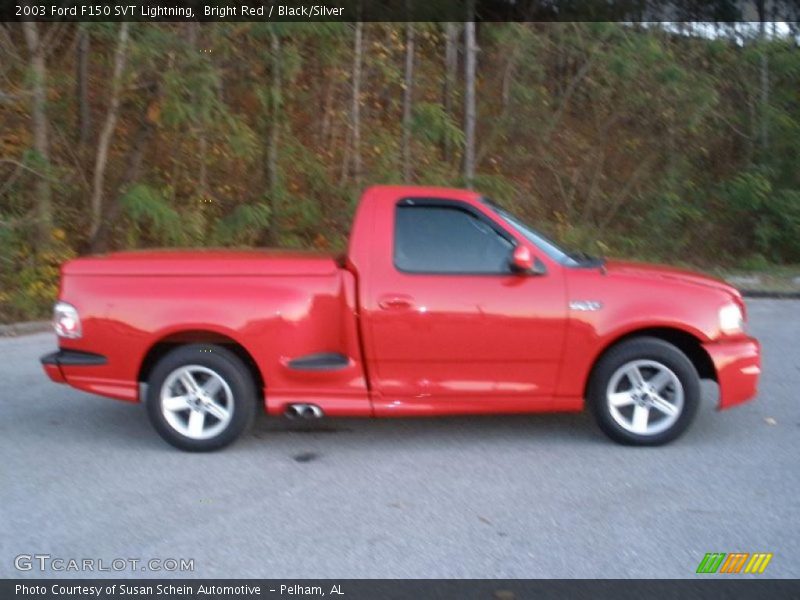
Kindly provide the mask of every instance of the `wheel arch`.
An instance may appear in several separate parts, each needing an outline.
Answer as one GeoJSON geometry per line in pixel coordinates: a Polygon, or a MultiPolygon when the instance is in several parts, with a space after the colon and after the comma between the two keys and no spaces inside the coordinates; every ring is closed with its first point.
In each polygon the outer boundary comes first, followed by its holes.
{"type": "Polygon", "coordinates": [[[598,364],[609,351],[621,344],[635,338],[648,337],[659,339],[671,344],[683,352],[692,363],[701,379],[711,379],[718,382],[717,373],[711,358],[702,344],[702,340],[687,331],[672,327],[649,327],[626,332],[610,340],[602,349],[595,358],[584,386],[584,397],[587,397],[589,386],[598,364]]]}
{"type": "Polygon", "coordinates": [[[239,342],[226,334],[214,331],[201,329],[187,329],[179,331],[174,331],[161,337],[150,346],[141,362],[137,378],[140,383],[146,383],[154,367],[165,355],[174,349],[181,346],[195,343],[220,345],[232,353],[240,359],[250,373],[256,386],[259,399],[263,400],[265,383],[261,371],[251,353],[239,342]]]}

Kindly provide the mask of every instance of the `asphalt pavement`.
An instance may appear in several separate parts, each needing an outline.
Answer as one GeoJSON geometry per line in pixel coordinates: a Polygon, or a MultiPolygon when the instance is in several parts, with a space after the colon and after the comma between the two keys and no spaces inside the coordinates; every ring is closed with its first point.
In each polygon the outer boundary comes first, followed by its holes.
{"type": "Polygon", "coordinates": [[[53,334],[34,334],[0,341],[0,577],[165,576],[295,578],[617,578],[640,577],[691,578],[706,552],[772,552],[773,558],[762,577],[800,578],[800,300],[750,300],[750,330],[763,341],[764,369],[760,397],[754,402],[723,412],[715,411],[716,386],[706,385],[704,402],[689,433],[671,445],[655,449],[621,447],[605,439],[587,414],[387,420],[339,419],[304,425],[261,416],[251,435],[217,454],[186,454],[167,445],[151,429],[142,406],[92,396],[48,381],[37,359],[57,346],[53,334]],[[141,570],[152,558],[172,568],[171,558],[193,560],[193,572],[141,570]],[[104,572],[65,571],[71,558],[112,569],[104,572]],[[125,560],[126,568],[116,573],[112,561],[125,560]],[[48,567],[41,573],[36,561],[44,560],[48,567]],[[50,557],[26,560],[30,554],[50,557]]]}

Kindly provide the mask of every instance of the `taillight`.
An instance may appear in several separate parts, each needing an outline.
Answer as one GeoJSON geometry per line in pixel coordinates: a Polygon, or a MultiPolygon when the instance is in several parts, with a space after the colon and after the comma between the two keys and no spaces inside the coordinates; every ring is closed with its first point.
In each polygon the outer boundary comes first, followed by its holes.
{"type": "Polygon", "coordinates": [[[81,337],[82,333],[81,321],[78,312],[71,304],[59,300],[54,306],[53,319],[53,324],[56,334],[61,337],[74,339],[81,337]]]}

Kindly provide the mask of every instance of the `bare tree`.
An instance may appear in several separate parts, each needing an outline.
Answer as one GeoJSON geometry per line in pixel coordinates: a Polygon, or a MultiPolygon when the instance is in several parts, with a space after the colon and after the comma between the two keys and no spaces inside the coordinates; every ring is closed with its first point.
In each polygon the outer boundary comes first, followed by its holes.
{"type": "MultiPolygon", "coordinates": [[[[453,96],[457,77],[458,59],[458,24],[449,22],[445,24],[445,66],[444,87],[443,91],[444,99],[444,109],[448,118],[452,118],[453,112],[453,96]]],[[[444,139],[443,156],[446,161],[452,160],[452,139],[448,136],[444,139]]]]}
{"type": "Polygon", "coordinates": [[[402,143],[403,165],[403,177],[406,182],[410,182],[412,176],[411,163],[411,129],[413,94],[414,74],[415,38],[415,30],[412,21],[406,24],[406,47],[403,104],[403,134],[402,143]]]}
{"type": "Polygon", "coordinates": [[[49,175],[49,125],[47,113],[47,90],[46,48],[39,34],[37,23],[27,21],[22,23],[23,30],[29,53],[32,93],[32,128],[34,148],[43,166],[39,167],[43,172],[37,177],[35,187],[36,237],[35,243],[38,250],[50,244],[50,233],[52,226],[52,196],[49,175]]]}
{"type": "Polygon", "coordinates": [[[110,88],[110,96],[108,109],[103,127],[100,134],[96,156],[93,180],[93,188],[90,206],[91,210],[90,231],[90,238],[94,239],[101,225],[103,210],[103,191],[110,144],[115,130],[120,108],[122,82],[127,56],[127,46],[129,35],[129,23],[124,22],[120,24],[116,49],[114,56],[113,73],[110,88]]]}
{"type": "Polygon", "coordinates": [[[769,66],[768,49],[766,27],[766,20],[767,16],[766,11],[765,0],[757,0],[757,7],[759,22],[760,67],[759,65],[760,77],[760,104],[759,137],[762,152],[766,153],[769,145],[768,116],[769,104],[769,66]]]}
{"type": "Polygon", "coordinates": [[[361,145],[361,115],[360,111],[361,101],[361,89],[363,54],[363,23],[359,21],[356,25],[354,48],[352,115],[353,137],[353,171],[356,184],[359,188],[361,184],[362,168],[361,145]]]}
{"type": "Polygon", "coordinates": [[[348,136],[350,142],[346,146],[343,160],[342,179],[343,184],[347,176],[350,159],[348,145],[352,150],[352,172],[356,185],[360,187],[362,172],[361,141],[361,105],[360,101],[362,77],[363,53],[363,23],[359,21],[355,23],[354,51],[351,80],[352,84],[351,110],[348,136]]]}
{"type": "MultiPolygon", "coordinates": [[[[206,111],[200,109],[200,117],[195,120],[194,128],[198,143],[198,151],[199,167],[197,181],[197,195],[205,202],[208,198],[208,142],[206,116],[206,111]]],[[[199,22],[195,21],[188,24],[188,38],[190,47],[196,55],[201,49],[200,33],[201,34],[199,22]]],[[[192,100],[195,104],[199,102],[197,90],[192,91],[192,100]]],[[[208,61],[213,61],[209,56],[208,61]]]]}
{"type": "Polygon", "coordinates": [[[160,111],[159,107],[163,100],[164,88],[163,73],[173,69],[174,56],[170,55],[163,69],[155,74],[153,81],[144,86],[143,93],[151,95],[143,110],[126,161],[126,168],[114,195],[114,200],[107,207],[106,215],[101,221],[101,225],[96,235],[91,239],[89,247],[91,252],[105,252],[109,247],[109,234],[122,211],[121,194],[139,178],[143,162],[151,141],[157,129],[160,111]]]}
{"type": "Polygon", "coordinates": [[[476,116],[476,96],[475,92],[476,80],[476,59],[477,51],[475,27],[475,21],[465,22],[465,110],[464,129],[465,139],[464,162],[464,176],[465,182],[468,187],[472,186],[475,174],[475,138],[476,116]]]}
{"type": "Polygon", "coordinates": [[[90,34],[87,23],[79,23],[76,68],[76,98],[78,106],[78,117],[79,145],[82,151],[88,143],[91,135],[91,115],[88,98],[88,80],[90,45],[90,34]]]}
{"type": "Polygon", "coordinates": [[[278,192],[278,149],[280,130],[280,113],[282,101],[281,46],[280,36],[273,30],[271,36],[271,71],[270,115],[271,119],[269,138],[269,145],[267,171],[270,196],[273,202],[278,192]]]}
{"type": "Polygon", "coordinates": [[[267,105],[268,109],[267,120],[264,133],[266,138],[263,167],[267,186],[267,197],[270,210],[269,220],[259,236],[258,243],[263,246],[271,246],[277,244],[280,208],[279,203],[279,187],[280,181],[279,158],[279,144],[283,115],[282,111],[283,101],[283,58],[282,41],[280,33],[273,24],[269,32],[270,42],[270,81],[267,105]]]}

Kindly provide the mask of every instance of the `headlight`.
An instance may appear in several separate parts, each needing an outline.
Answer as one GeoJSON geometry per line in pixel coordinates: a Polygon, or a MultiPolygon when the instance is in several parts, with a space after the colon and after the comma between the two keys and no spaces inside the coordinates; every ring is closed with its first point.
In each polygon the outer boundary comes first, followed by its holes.
{"type": "Polygon", "coordinates": [[[71,305],[65,302],[60,302],[55,303],[53,315],[53,324],[56,334],[61,337],[68,338],[80,338],[82,334],[82,330],[80,318],[76,309],[71,305]]]}
{"type": "Polygon", "coordinates": [[[742,311],[738,305],[734,304],[729,304],[722,307],[719,312],[719,317],[720,329],[725,333],[735,333],[743,331],[744,327],[744,320],[742,311]]]}

